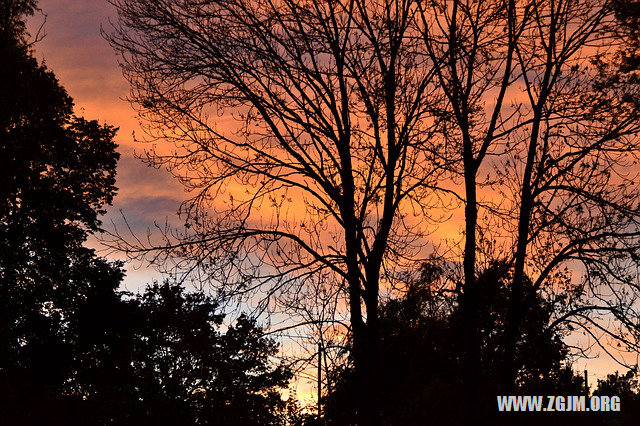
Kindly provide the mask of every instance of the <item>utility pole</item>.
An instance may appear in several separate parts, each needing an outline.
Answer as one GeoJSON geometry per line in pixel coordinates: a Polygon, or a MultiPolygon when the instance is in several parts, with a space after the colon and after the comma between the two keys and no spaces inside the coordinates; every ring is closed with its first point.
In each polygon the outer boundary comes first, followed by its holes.
{"type": "Polygon", "coordinates": [[[321,340],[318,344],[318,362],[317,385],[317,403],[318,419],[322,418],[321,417],[321,398],[322,390],[321,392],[322,386],[322,345],[321,340]]]}
{"type": "Polygon", "coordinates": [[[586,396],[589,397],[590,389],[589,391],[588,378],[588,372],[585,368],[584,373],[585,391],[586,396]]]}

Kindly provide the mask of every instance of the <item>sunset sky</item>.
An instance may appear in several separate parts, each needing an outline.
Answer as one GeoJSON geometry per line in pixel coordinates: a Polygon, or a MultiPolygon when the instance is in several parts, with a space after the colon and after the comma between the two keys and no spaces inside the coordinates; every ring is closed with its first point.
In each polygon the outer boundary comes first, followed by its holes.
{"type": "MultiPolygon", "coordinates": [[[[134,146],[132,132],[139,131],[134,111],[124,98],[128,95],[128,84],[122,76],[114,52],[101,35],[101,28],[109,32],[109,20],[115,20],[115,9],[105,0],[41,0],[38,4],[47,17],[43,29],[45,38],[35,45],[36,58],[46,62],[75,101],[76,113],[119,128],[116,140],[119,145],[120,158],[117,175],[118,195],[103,222],[106,229],[113,229],[112,220],[121,224],[120,209],[135,230],[144,232],[155,221],[164,222],[165,218],[174,219],[176,211],[185,194],[180,185],[166,172],[147,167],[134,156],[134,152],[143,152],[142,146],[134,146]]],[[[125,285],[127,289],[134,291],[159,275],[147,269],[135,269],[129,265],[125,285]]],[[[33,37],[45,18],[42,14],[37,14],[30,20],[30,31],[33,37]]]]}
{"type": "MultiPolygon", "coordinates": [[[[125,99],[128,93],[128,83],[122,76],[115,53],[100,34],[101,28],[107,32],[111,31],[109,20],[116,20],[115,9],[105,0],[40,0],[39,5],[46,17],[46,22],[43,29],[46,37],[35,45],[36,58],[45,61],[75,101],[77,114],[120,128],[116,138],[121,156],[117,177],[118,194],[104,221],[104,227],[109,230],[114,229],[111,220],[121,224],[120,214],[121,210],[136,231],[143,232],[156,221],[164,222],[166,218],[175,221],[175,212],[186,195],[182,188],[166,171],[149,168],[133,156],[135,152],[141,153],[144,148],[133,143],[132,132],[140,132],[133,109],[125,99]]],[[[128,266],[124,285],[128,290],[135,291],[153,279],[159,279],[161,275],[143,267],[138,269],[128,266]]],[[[594,385],[597,378],[603,378],[606,371],[616,370],[616,365],[604,356],[599,359],[589,361],[590,380],[594,385]]],[[[37,14],[30,20],[30,30],[33,37],[44,18],[43,14],[37,14]]],[[[585,366],[585,361],[580,361],[576,367],[582,370],[585,366]]],[[[92,245],[98,248],[98,243],[94,241],[92,245]]]]}
{"type": "MultiPolygon", "coordinates": [[[[44,60],[74,100],[76,114],[120,128],[116,137],[121,155],[117,171],[118,194],[103,221],[103,228],[113,231],[115,223],[121,229],[123,225],[122,214],[137,234],[144,234],[155,222],[164,223],[166,219],[176,224],[176,211],[187,195],[183,189],[168,172],[147,167],[134,154],[144,152],[144,147],[134,143],[133,132],[141,133],[133,108],[125,99],[129,92],[128,82],[122,76],[115,53],[101,34],[101,29],[109,31],[111,21],[116,19],[115,9],[105,0],[40,0],[39,7],[43,10],[29,21],[30,34],[34,37],[45,18],[42,13],[46,14],[46,21],[42,30],[46,37],[35,45],[35,55],[38,60],[44,60]]],[[[153,280],[162,280],[162,274],[144,265],[127,264],[127,275],[122,286],[129,291],[138,291],[153,280]]],[[[315,395],[311,381],[302,379],[296,385],[298,397],[308,403],[313,403],[315,395]]],[[[88,243],[111,259],[122,258],[116,254],[109,254],[94,240],[88,243]]],[[[285,350],[294,350],[290,342],[285,343],[285,350]]]]}

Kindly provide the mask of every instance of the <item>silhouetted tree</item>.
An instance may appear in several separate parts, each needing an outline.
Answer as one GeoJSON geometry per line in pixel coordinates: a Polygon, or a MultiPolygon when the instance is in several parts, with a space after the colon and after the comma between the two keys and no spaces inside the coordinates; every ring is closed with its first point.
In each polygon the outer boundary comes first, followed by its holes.
{"type": "Polygon", "coordinates": [[[269,425],[284,424],[292,401],[284,401],[279,391],[285,390],[292,373],[282,365],[273,365],[272,357],[278,352],[277,344],[263,336],[262,330],[249,318],[241,316],[223,333],[219,332],[224,315],[217,313],[217,305],[202,292],[184,292],[181,286],[166,283],[149,286],[143,294],[135,297],[113,298],[114,294],[96,295],[84,305],[73,323],[80,327],[74,347],[77,358],[76,370],[72,382],[74,391],[84,399],[80,407],[92,424],[138,424],[231,425],[262,424],[269,425]]]}
{"type": "Polygon", "coordinates": [[[116,239],[113,244],[134,257],[145,257],[154,262],[172,259],[185,270],[199,272],[226,297],[263,294],[261,308],[298,306],[309,288],[330,287],[329,294],[346,293],[362,424],[375,424],[378,406],[377,373],[380,333],[378,305],[381,289],[396,283],[397,272],[419,258],[435,209],[457,199],[464,208],[463,248],[458,254],[464,271],[455,289],[463,320],[467,398],[475,399],[481,369],[482,345],[478,273],[496,258],[508,258],[511,280],[501,376],[505,390],[516,386],[518,344],[524,332],[523,315],[537,298],[526,294],[528,285],[541,296],[557,291],[566,304],[557,304],[550,327],[579,326],[605,346],[594,330],[637,348],[636,301],[639,295],[633,272],[638,264],[640,219],[634,195],[639,183],[633,168],[640,152],[638,88],[634,78],[606,79],[606,64],[620,63],[620,49],[629,44],[616,17],[616,0],[376,1],[227,1],[223,2],[114,0],[121,20],[110,40],[119,53],[150,142],[162,140],[174,143],[176,151],[150,150],[147,161],[170,169],[197,195],[184,205],[185,231],[166,230],[164,244],[116,239]],[[567,279],[567,267],[584,267],[583,282],[567,279]],[[615,319],[616,329],[604,327],[600,317],[615,319]]]}
{"type": "Polygon", "coordinates": [[[456,0],[421,3],[419,8],[424,30],[424,50],[430,57],[442,91],[447,95],[445,133],[454,174],[458,174],[465,200],[463,279],[459,294],[465,317],[467,379],[472,397],[481,355],[477,315],[480,307],[476,278],[479,270],[495,257],[509,258],[513,267],[508,326],[508,339],[502,373],[505,389],[514,386],[516,370],[513,361],[521,331],[526,276],[530,277],[537,292],[553,292],[554,274],[564,274],[564,268],[577,266],[586,269],[583,286],[585,298],[563,310],[558,317],[581,324],[587,333],[606,332],[597,315],[616,320],[617,330],[609,335],[633,345],[636,335],[634,302],[638,296],[636,284],[629,278],[637,265],[639,214],[634,201],[638,180],[632,168],[640,151],[637,135],[639,126],[637,77],[610,79],[603,85],[603,64],[615,64],[628,41],[621,37],[614,1],[570,1],[506,0],[490,1],[456,0]],[[610,290],[625,297],[609,299],[610,290]]]}
{"type": "Polygon", "coordinates": [[[271,363],[278,348],[251,319],[241,316],[223,333],[218,332],[224,315],[216,313],[217,306],[203,293],[185,293],[179,286],[153,285],[141,296],[122,294],[117,290],[124,276],[120,264],[106,261],[84,245],[89,235],[100,230],[100,216],[115,194],[115,170],[118,157],[113,140],[115,129],[73,115],[73,102],[51,71],[34,59],[26,38],[24,18],[35,10],[35,1],[1,1],[0,6],[0,58],[0,238],[0,423],[4,425],[59,424],[71,425],[144,424],[224,425],[279,424],[297,413],[290,402],[283,401],[279,391],[286,386],[291,375],[284,366],[271,363]]]}
{"type": "Polygon", "coordinates": [[[595,395],[616,395],[625,398],[640,400],[640,396],[637,375],[633,370],[629,370],[624,374],[620,374],[617,370],[615,373],[607,375],[606,379],[602,380],[598,380],[597,386],[593,393],[595,395]]]}
{"type": "Polygon", "coordinates": [[[549,16],[536,16],[532,42],[543,47],[542,51],[522,53],[519,59],[522,68],[539,69],[539,77],[525,79],[532,121],[529,134],[525,138],[513,137],[513,153],[502,177],[509,182],[519,182],[509,189],[516,201],[514,266],[504,379],[507,389],[516,374],[510,363],[517,336],[521,331],[525,275],[531,275],[535,291],[550,293],[556,291],[548,278],[569,266],[583,268],[585,273],[566,284],[582,292],[582,296],[562,308],[553,324],[581,329],[593,336],[604,351],[610,340],[626,345],[629,350],[637,351],[640,334],[637,324],[637,302],[640,295],[634,275],[638,272],[640,247],[640,211],[636,202],[636,192],[640,181],[633,170],[639,155],[640,104],[638,80],[619,67],[621,49],[625,50],[630,43],[618,34],[620,24],[615,18],[615,2],[563,2],[548,8],[549,16]],[[572,30],[573,23],[580,23],[580,29],[572,30]],[[597,40],[607,40],[599,46],[597,40]]]}
{"type": "MultiPolygon", "coordinates": [[[[27,41],[24,19],[34,11],[35,3],[31,1],[3,1],[0,5],[0,55],[2,62],[0,69],[0,198],[0,386],[4,404],[31,402],[35,406],[57,396],[69,375],[72,362],[70,342],[66,338],[68,320],[89,288],[105,284],[112,289],[117,286],[122,276],[118,266],[108,264],[83,245],[89,234],[98,230],[103,206],[111,202],[115,189],[115,169],[118,156],[113,138],[116,129],[74,116],[72,100],[51,72],[34,58],[27,41]]],[[[2,416],[11,415],[11,408],[3,407],[2,416]]]]}
{"type": "Polygon", "coordinates": [[[637,0],[616,0],[613,5],[615,12],[616,18],[621,24],[618,32],[621,39],[625,40],[625,45],[620,49],[618,61],[614,63],[622,72],[627,72],[640,69],[640,2],[637,0]]]}
{"type": "MultiPolygon", "coordinates": [[[[638,385],[638,373],[630,369],[626,374],[621,374],[617,371],[612,374],[608,374],[605,380],[598,379],[596,388],[592,395],[616,396],[620,397],[620,411],[610,416],[621,425],[634,425],[637,421],[637,413],[640,412],[640,389],[638,385]]],[[[610,424],[615,423],[611,420],[610,424]]]]}
{"type": "Polygon", "coordinates": [[[117,240],[113,245],[133,256],[146,256],[155,263],[171,258],[184,270],[197,271],[226,297],[262,295],[262,309],[285,309],[318,283],[331,287],[328,292],[346,295],[360,399],[358,408],[364,424],[376,424],[378,319],[379,290],[392,278],[393,270],[418,259],[433,220],[430,207],[441,204],[433,190],[438,181],[438,147],[431,138],[440,121],[441,97],[429,88],[435,76],[427,58],[418,51],[420,22],[415,19],[416,2],[324,1],[286,1],[280,2],[236,0],[222,2],[115,0],[120,22],[110,40],[122,59],[124,73],[132,87],[131,98],[140,113],[149,140],[175,143],[176,155],[150,150],[147,160],[155,166],[166,166],[196,195],[183,206],[186,230],[167,234],[163,245],[117,240]]]}
{"type": "Polygon", "coordinates": [[[141,395],[153,395],[154,388],[158,388],[161,394],[187,402],[194,408],[195,424],[245,425],[250,424],[282,424],[282,420],[277,413],[284,413],[286,406],[278,390],[285,389],[292,374],[282,365],[271,367],[271,357],[277,355],[278,346],[274,341],[264,338],[261,328],[257,327],[255,321],[241,315],[223,334],[217,332],[223,317],[215,313],[216,305],[202,293],[182,293],[181,287],[165,285],[150,287],[141,299],[141,313],[146,319],[140,328],[138,361],[143,375],[147,372],[151,374],[152,386],[149,390],[142,389],[141,395]]]}
{"type": "Polygon", "coordinates": [[[27,43],[27,35],[25,17],[33,15],[37,8],[37,0],[0,0],[0,32],[2,32],[4,37],[12,38],[21,44],[27,43]]]}
{"type": "MultiPolygon", "coordinates": [[[[219,330],[224,316],[217,312],[217,305],[202,292],[184,292],[180,286],[167,284],[149,286],[143,294],[135,296],[115,290],[121,276],[113,277],[114,269],[105,263],[101,272],[96,264],[84,272],[100,273],[98,280],[103,283],[70,295],[78,301],[76,309],[65,317],[63,338],[59,342],[64,351],[50,345],[36,347],[35,356],[23,361],[24,368],[33,371],[31,375],[21,374],[1,383],[6,396],[3,400],[5,410],[0,415],[4,423],[21,425],[43,423],[101,425],[115,424],[184,425],[239,425],[254,424],[275,425],[294,424],[300,413],[292,399],[284,400],[280,392],[286,390],[292,372],[283,365],[274,364],[272,358],[278,351],[277,344],[263,336],[262,330],[249,318],[241,315],[223,334],[219,330]]],[[[39,337],[40,330],[33,329],[32,333],[39,337]]]]}
{"type": "MultiPolygon", "coordinates": [[[[410,282],[406,293],[381,304],[381,358],[385,367],[380,373],[383,388],[381,400],[384,423],[389,425],[404,424],[467,424],[471,421],[481,425],[492,420],[502,423],[493,417],[495,413],[495,395],[499,393],[501,372],[505,348],[506,324],[509,302],[510,267],[505,263],[495,263],[476,277],[479,293],[478,326],[480,342],[480,370],[478,375],[482,391],[481,403],[471,417],[463,410],[464,394],[464,314],[456,296],[444,292],[447,271],[426,263],[415,281],[410,282]]],[[[577,395],[582,393],[582,379],[571,371],[567,348],[558,333],[547,329],[554,306],[532,291],[531,281],[527,281],[526,288],[527,310],[523,315],[526,325],[519,339],[514,363],[517,367],[517,392],[527,395],[577,395]]],[[[351,369],[344,365],[334,373],[333,392],[329,392],[324,399],[326,423],[339,425],[353,422],[351,369]]]]}

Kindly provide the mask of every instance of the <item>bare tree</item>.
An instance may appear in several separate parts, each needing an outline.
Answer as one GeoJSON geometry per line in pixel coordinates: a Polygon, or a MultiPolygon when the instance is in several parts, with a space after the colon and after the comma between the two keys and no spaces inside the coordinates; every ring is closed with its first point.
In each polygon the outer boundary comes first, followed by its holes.
{"type": "Polygon", "coordinates": [[[454,175],[461,175],[465,206],[464,215],[464,238],[463,281],[458,289],[459,303],[463,307],[465,342],[465,379],[467,383],[467,398],[473,404],[477,387],[480,358],[477,324],[478,307],[476,289],[477,260],[479,227],[478,222],[478,212],[481,207],[492,207],[479,199],[479,190],[492,182],[477,177],[488,155],[504,152],[504,136],[513,128],[512,119],[518,108],[507,108],[505,99],[514,91],[511,86],[515,78],[514,53],[518,38],[526,24],[530,10],[526,8],[516,17],[515,1],[451,1],[423,2],[420,7],[424,43],[423,50],[431,59],[438,81],[439,90],[446,96],[447,120],[443,137],[446,141],[454,175]],[[484,105],[491,96],[496,102],[488,108],[484,105]]]}
{"type": "Polygon", "coordinates": [[[464,282],[459,293],[465,316],[467,340],[466,367],[470,392],[474,392],[478,359],[475,282],[479,253],[500,253],[512,263],[513,273],[503,381],[508,390],[516,382],[513,361],[521,321],[523,284],[526,275],[535,281],[535,289],[563,299],[552,327],[582,318],[581,324],[591,333],[596,329],[631,345],[637,333],[637,313],[634,309],[637,292],[637,277],[629,273],[637,267],[639,217],[634,195],[639,181],[634,168],[640,145],[636,136],[638,129],[637,84],[630,78],[605,79],[602,75],[612,70],[605,64],[615,64],[620,44],[612,1],[480,1],[430,2],[422,8],[425,48],[432,60],[452,118],[444,136],[453,149],[451,163],[461,167],[452,171],[464,177],[465,213],[464,282]],[[584,283],[578,284],[565,278],[564,267],[578,268],[578,262],[584,266],[584,283]],[[623,329],[608,327],[590,317],[606,313],[623,329]],[[492,247],[488,249],[478,246],[478,235],[492,247]],[[553,287],[564,280],[566,288],[553,287]]]}
{"type": "Polygon", "coordinates": [[[614,18],[614,2],[556,2],[546,4],[535,16],[534,25],[526,37],[528,43],[517,50],[531,117],[530,132],[523,138],[513,138],[520,156],[503,169],[518,182],[514,264],[505,377],[506,383],[514,383],[515,372],[509,361],[521,323],[522,283],[525,273],[535,277],[534,288],[540,289],[548,277],[560,266],[580,264],[584,268],[585,301],[563,313],[562,318],[577,323],[586,330],[598,329],[638,350],[637,306],[638,288],[637,272],[640,229],[640,211],[635,200],[640,180],[635,168],[640,150],[639,129],[638,84],[626,78],[611,66],[617,62],[621,40],[616,35],[618,24],[614,18]],[[607,312],[620,328],[603,326],[588,315],[607,312]]]}
{"type": "Polygon", "coordinates": [[[166,232],[164,244],[149,245],[145,240],[119,241],[119,247],[133,256],[144,256],[156,263],[176,258],[181,267],[202,274],[226,297],[260,298],[262,308],[273,307],[285,296],[290,305],[292,295],[304,295],[304,289],[325,282],[347,295],[352,351],[360,397],[359,414],[362,424],[376,424],[376,383],[379,293],[396,271],[423,257],[427,234],[439,213],[431,207],[440,206],[447,192],[436,187],[443,167],[436,135],[444,118],[441,95],[433,89],[435,73],[429,57],[421,52],[421,32],[416,1],[310,0],[228,0],[214,3],[195,0],[113,0],[120,18],[110,42],[122,56],[122,66],[132,88],[131,100],[136,104],[147,131],[147,141],[170,141],[175,149],[152,148],[146,157],[151,165],[169,168],[195,196],[182,207],[187,227],[182,232],[166,232]]]}
{"type": "Polygon", "coordinates": [[[211,283],[222,297],[251,299],[261,309],[288,311],[316,327],[339,319],[335,312],[345,308],[360,399],[358,409],[362,423],[373,424],[378,420],[375,408],[379,302],[381,290],[393,284],[398,272],[427,257],[427,236],[452,199],[464,204],[463,278],[455,289],[465,317],[465,374],[471,402],[478,387],[479,356],[477,276],[480,262],[505,256],[513,269],[503,379],[506,388],[513,386],[516,374],[512,361],[521,321],[523,283],[528,276],[538,291],[557,299],[557,315],[549,327],[580,325],[589,333],[603,333],[636,349],[637,320],[638,207],[635,203],[638,118],[637,85],[630,71],[619,67],[624,34],[615,18],[615,0],[367,1],[231,0],[213,3],[193,0],[114,0],[120,19],[110,40],[119,53],[151,147],[145,159],[152,165],[170,169],[194,195],[183,207],[184,230],[163,229],[164,242],[118,239],[113,243],[133,256],[164,264],[169,261],[211,283]],[[582,281],[571,279],[565,268],[582,268],[582,281]],[[331,313],[314,311],[314,307],[331,306],[331,313]],[[615,328],[602,322],[615,319],[615,328]],[[174,143],[170,150],[159,141],[174,143]]]}

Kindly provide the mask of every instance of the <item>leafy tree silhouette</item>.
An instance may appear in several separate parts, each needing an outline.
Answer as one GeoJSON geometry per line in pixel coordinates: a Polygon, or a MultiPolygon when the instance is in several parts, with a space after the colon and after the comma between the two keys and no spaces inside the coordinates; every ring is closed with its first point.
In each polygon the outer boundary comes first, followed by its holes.
{"type": "Polygon", "coordinates": [[[635,401],[640,403],[640,389],[638,383],[637,373],[630,369],[626,374],[621,374],[617,371],[613,374],[608,374],[605,380],[598,380],[598,384],[596,390],[592,393],[595,395],[615,395],[635,401]]]}
{"type": "MultiPolygon", "coordinates": [[[[388,300],[381,307],[381,322],[382,338],[381,349],[382,365],[387,366],[381,372],[384,424],[394,425],[398,424],[481,424],[483,420],[503,424],[495,416],[496,405],[495,396],[500,393],[500,374],[505,346],[506,321],[509,303],[508,283],[511,278],[511,268],[505,263],[497,262],[479,274],[477,281],[480,296],[478,318],[481,353],[479,374],[482,394],[472,423],[461,406],[464,400],[464,335],[461,331],[464,321],[462,309],[453,296],[440,292],[445,271],[428,263],[424,265],[418,280],[409,283],[407,292],[400,297],[388,300]]],[[[522,313],[524,320],[523,332],[518,342],[515,363],[518,370],[518,392],[527,395],[582,395],[582,379],[574,375],[566,363],[568,351],[559,334],[553,330],[546,331],[554,307],[534,292],[530,280],[525,280],[526,311],[522,313]]],[[[353,412],[351,398],[351,370],[346,366],[334,373],[332,391],[324,400],[325,420],[327,424],[351,424],[353,412]]],[[[502,421],[508,424],[514,419],[503,416],[502,421]]]]}
{"type": "Polygon", "coordinates": [[[224,316],[216,313],[218,307],[203,293],[185,293],[178,285],[152,284],[143,295],[136,296],[117,291],[124,275],[121,264],[108,262],[83,245],[91,234],[100,231],[100,216],[115,194],[116,153],[115,128],[73,115],[73,100],[48,68],[33,57],[24,20],[36,9],[35,1],[0,1],[0,172],[0,425],[56,424],[117,425],[175,424],[188,425],[280,424],[295,414],[290,403],[282,400],[279,390],[287,385],[292,373],[282,365],[272,366],[271,358],[278,350],[252,319],[242,316],[222,334],[218,331],[224,316]]]}
{"type": "MultiPolygon", "coordinates": [[[[614,64],[624,73],[640,69],[640,3],[636,0],[615,0],[613,3],[615,10],[616,17],[621,24],[619,29],[620,35],[627,41],[625,48],[620,50],[617,63],[614,64]]],[[[615,73],[614,78],[619,78],[619,73],[615,73]]]]}
{"type": "Polygon", "coordinates": [[[638,385],[638,375],[636,371],[632,370],[628,370],[626,374],[621,374],[617,371],[613,374],[608,374],[605,380],[598,380],[596,389],[594,390],[593,395],[620,396],[620,411],[608,416],[609,424],[632,425],[637,424],[637,413],[640,412],[640,389],[638,385]]]}
{"type": "Polygon", "coordinates": [[[83,329],[77,331],[80,340],[74,347],[78,364],[77,374],[74,378],[75,390],[86,402],[81,407],[89,424],[155,424],[213,425],[282,424],[290,412],[290,403],[282,399],[279,390],[287,386],[292,373],[283,365],[273,366],[270,358],[278,352],[277,344],[265,337],[255,321],[242,315],[223,334],[218,331],[224,316],[217,313],[217,305],[202,292],[185,292],[180,286],[166,283],[149,286],[144,294],[128,298],[96,294],[83,306],[75,323],[83,329]]]}
{"type": "MultiPolygon", "coordinates": [[[[33,57],[27,40],[24,19],[36,9],[33,1],[3,1],[0,5],[0,55],[2,62],[0,69],[0,209],[0,394],[8,396],[1,402],[9,407],[22,408],[39,404],[47,405],[50,398],[57,394],[69,373],[72,360],[70,342],[66,340],[66,322],[87,289],[105,283],[114,288],[122,276],[118,266],[108,264],[83,245],[89,234],[98,230],[103,206],[110,203],[115,192],[115,170],[118,157],[113,140],[115,129],[74,115],[72,100],[50,70],[33,57]]],[[[21,412],[7,408],[1,415],[10,416],[11,411],[21,412]]]]}

